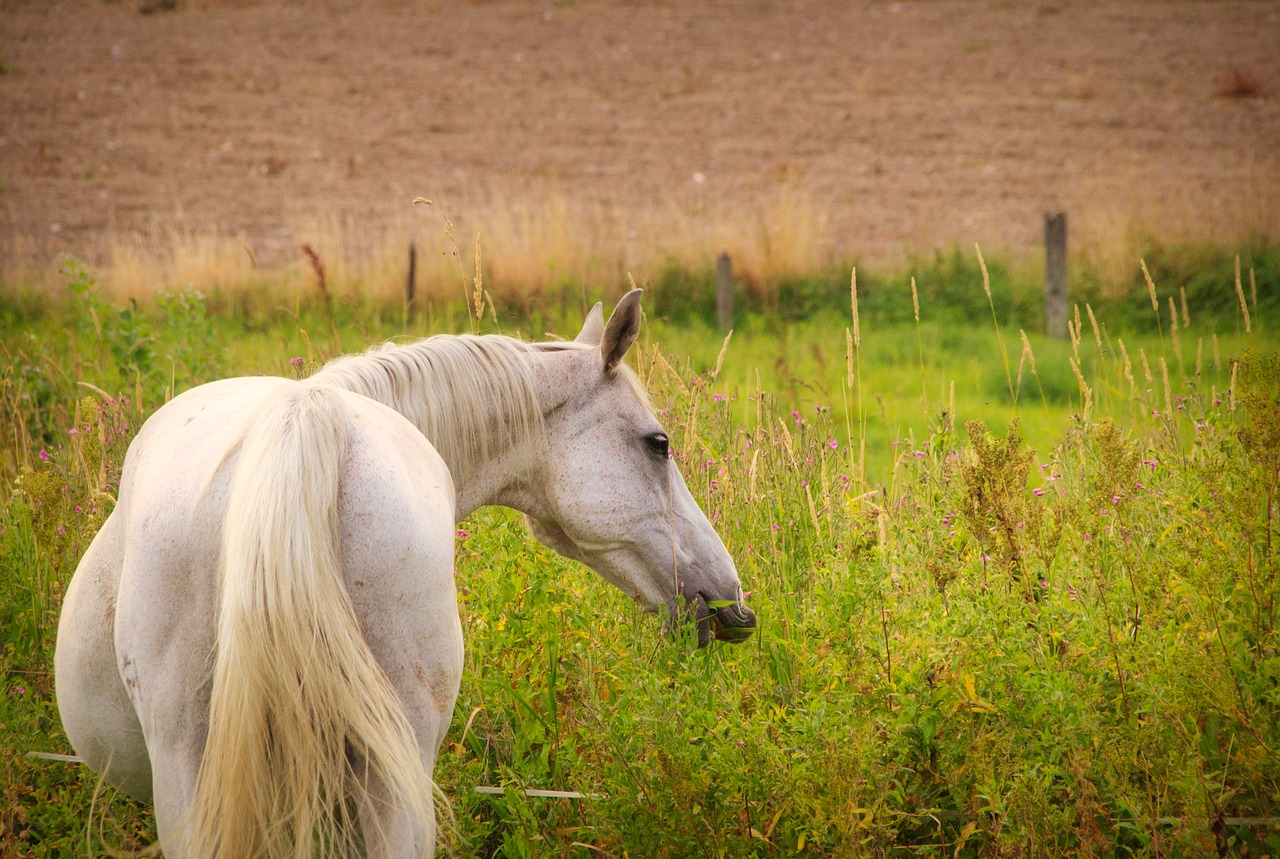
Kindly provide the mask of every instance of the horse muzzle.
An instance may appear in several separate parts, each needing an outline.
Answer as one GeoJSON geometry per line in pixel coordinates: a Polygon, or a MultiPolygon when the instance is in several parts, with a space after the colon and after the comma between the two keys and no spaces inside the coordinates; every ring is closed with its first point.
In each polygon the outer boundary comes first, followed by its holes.
{"type": "Polygon", "coordinates": [[[697,603],[697,615],[698,647],[706,647],[713,637],[717,640],[736,644],[744,642],[752,636],[757,624],[755,613],[743,603],[735,600],[707,600],[699,596],[697,603]]]}

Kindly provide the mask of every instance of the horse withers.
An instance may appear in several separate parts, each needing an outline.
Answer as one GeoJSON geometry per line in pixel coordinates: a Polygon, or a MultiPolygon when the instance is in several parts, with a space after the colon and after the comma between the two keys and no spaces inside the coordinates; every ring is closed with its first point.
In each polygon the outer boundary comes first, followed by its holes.
{"type": "Polygon", "coordinates": [[[584,563],[648,608],[675,621],[690,612],[698,617],[699,639],[743,640],[755,626],[732,559],[685,485],[636,377],[621,361],[639,332],[639,289],[622,298],[606,325],[597,304],[574,342],[531,344],[500,336],[440,336],[335,359],[309,379],[237,378],[196,387],[163,406],[143,425],[126,456],[117,505],[90,546],[69,585],[60,622],[55,667],[61,720],[77,752],[109,783],[155,806],[160,845],[168,857],[430,856],[436,843],[431,771],[451,718],[461,678],[463,647],[453,574],[455,524],[480,506],[495,504],[522,510],[535,537],[563,555],[584,563]]]}

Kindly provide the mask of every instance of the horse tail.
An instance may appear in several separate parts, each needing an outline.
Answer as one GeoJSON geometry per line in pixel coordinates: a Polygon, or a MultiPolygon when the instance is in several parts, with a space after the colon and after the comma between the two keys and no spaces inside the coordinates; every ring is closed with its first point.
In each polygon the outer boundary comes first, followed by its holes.
{"type": "Polygon", "coordinates": [[[338,495],[350,418],[339,393],[321,386],[302,384],[265,407],[242,442],[230,484],[229,507],[223,535],[221,580],[208,733],[185,838],[191,857],[298,857],[359,855],[390,837],[410,837],[423,855],[433,851],[435,827],[430,774],[422,764],[413,729],[397,695],[365,641],[343,579],[339,540],[338,495]],[[369,832],[374,820],[400,820],[396,833],[369,832]]]}

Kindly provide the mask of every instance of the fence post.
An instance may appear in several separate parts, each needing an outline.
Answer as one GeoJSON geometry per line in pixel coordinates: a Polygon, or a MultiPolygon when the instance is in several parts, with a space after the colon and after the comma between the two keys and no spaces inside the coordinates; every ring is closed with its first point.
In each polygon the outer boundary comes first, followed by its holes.
{"type": "Polygon", "coordinates": [[[408,319],[412,321],[415,311],[416,275],[416,245],[411,241],[408,250],[408,269],[405,289],[406,303],[406,312],[408,319]]]}
{"type": "Polygon", "coordinates": [[[1066,338],[1068,334],[1067,257],[1066,251],[1067,235],[1067,219],[1065,211],[1044,214],[1045,258],[1045,309],[1046,331],[1049,335],[1059,338],[1066,338]]]}
{"type": "Polygon", "coordinates": [[[732,266],[730,258],[727,252],[723,252],[717,257],[716,270],[716,315],[718,324],[721,331],[727,331],[732,327],[734,314],[733,299],[732,266]]]}

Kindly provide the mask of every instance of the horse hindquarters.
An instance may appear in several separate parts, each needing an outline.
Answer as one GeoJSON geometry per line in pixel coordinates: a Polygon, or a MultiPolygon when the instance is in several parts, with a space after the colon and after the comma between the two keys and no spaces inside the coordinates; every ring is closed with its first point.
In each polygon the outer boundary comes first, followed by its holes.
{"type": "Polygon", "coordinates": [[[434,831],[430,778],[409,716],[364,638],[344,581],[340,544],[339,496],[351,423],[351,395],[304,384],[263,409],[243,443],[231,486],[223,543],[223,573],[207,738],[189,819],[181,834],[190,856],[237,855],[312,855],[317,852],[349,853],[378,846],[387,854],[416,855],[433,851],[434,831]],[[363,832],[347,811],[349,798],[361,809],[376,806],[391,812],[376,816],[375,832],[363,832]]]}
{"type": "Polygon", "coordinates": [[[142,729],[119,672],[114,637],[114,616],[122,562],[121,518],[113,514],[98,532],[78,566],[67,589],[60,617],[55,655],[55,682],[61,722],[77,754],[108,783],[144,803],[152,800],[151,770],[142,729]]]}

